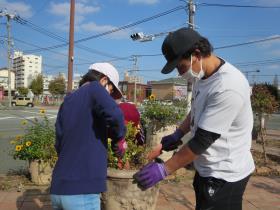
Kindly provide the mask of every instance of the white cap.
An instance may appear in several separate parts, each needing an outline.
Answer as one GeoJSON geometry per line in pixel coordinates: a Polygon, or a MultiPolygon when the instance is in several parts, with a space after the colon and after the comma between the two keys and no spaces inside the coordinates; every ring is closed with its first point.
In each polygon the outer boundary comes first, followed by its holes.
{"type": "Polygon", "coordinates": [[[122,94],[119,88],[118,87],[119,80],[119,76],[118,72],[115,67],[108,63],[95,63],[89,66],[89,70],[94,70],[103,74],[108,77],[111,82],[113,83],[114,87],[114,93],[113,91],[112,96],[114,99],[118,99],[122,97],[122,94]]]}

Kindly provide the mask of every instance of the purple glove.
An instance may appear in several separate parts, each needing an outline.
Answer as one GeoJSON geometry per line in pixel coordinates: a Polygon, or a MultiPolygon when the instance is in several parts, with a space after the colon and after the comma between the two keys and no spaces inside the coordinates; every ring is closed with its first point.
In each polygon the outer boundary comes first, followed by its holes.
{"type": "Polygon", "coordinates": [[[122,139],[118,141],[112,141],[111,144],[112,149],[114,153],[118,158],[122,158],[124,155],[127,147],[127,143],[126,143],[125,139],[122,139]]]}
{"type": "Polygon", "coordinates": [[[162,180],[168,175],[165,168],[164,163],[150,162],[152,163],[150,163],[146,165],[139,171],[133,176],[134,180],[142,190],[145,190],[153,186],[157,183],[162,180]]]}
{"type": "Polygon", "coordinates": [[[167,151],[171,151],[177,149],[179,145],[180,145],[184,142],[181,141],[181,139],[184,135],[184,134],[180,129],[176,129],[176,131],[174,133],[163,137],[161,141],[162,146],[162,150],[167,151]]]}

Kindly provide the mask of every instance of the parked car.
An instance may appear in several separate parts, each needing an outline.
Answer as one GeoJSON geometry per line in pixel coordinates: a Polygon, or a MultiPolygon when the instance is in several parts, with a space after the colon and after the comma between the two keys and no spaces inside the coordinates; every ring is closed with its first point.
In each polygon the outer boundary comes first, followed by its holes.
{"type": "Polygon", "coordinates": [[[24,106],[33,107],[34,105],[33,100],[31,98],[27,97],[18,97],[16,98],[11,101],[11,105],[14,106],[24,106]]]}

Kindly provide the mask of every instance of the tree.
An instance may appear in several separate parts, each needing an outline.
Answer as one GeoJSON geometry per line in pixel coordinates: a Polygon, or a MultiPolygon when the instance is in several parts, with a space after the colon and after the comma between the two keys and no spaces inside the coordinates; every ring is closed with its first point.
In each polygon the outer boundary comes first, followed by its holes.
{"type": "Polygon", "coordinates": [[[17,90],[19,93],[19,95],[26,96],[28,92],[28,88],[22,87],[18,87],[17,90]]]}
{"type": "Polygon", "coordinates": [[[271,95],[275,97],[276,101],[278,101],[279,104],[280,97],[278,92],[278,88],[274,85],[267,83],[265,83],[265,85],[268,89],[268,91],[269,91],[271,95]]]}
{"type": "Polygon", "coordinates": [[[273,86],[274,86],[278,89],[279,84],[278,79],[278,75],[275,75],[273,81],[273,86]]]}
{"type": "Polygon", "coordinates": [[[49,92],[54,96],[61,95],[65,94],[66,84],[65,79],[61,76],[59,76],[54,79],[55,80],[50,81],[49,85],[48,89],[49,87],[49,92]]]}
{"type": "Polygon", "coordinates": [[[263,154],[265,162],[267,162],[264,133],[265,127],[265,121],[264,114],[271,114],[276,111],[279,105],[275,99],[275,98],[270,92],[266,84],[257,84],[253,86],[251,98],[252,108],[254,112],[258,115],[259,125],[259,127],[258,132],[261,139],[262,146],[263,150],[263,154]]]}
{"type": "Polygon", "coordinates": [[[41,74],[40,74],[38,75],[37,75],[35,79],[33,79],[31,83],[30,88],[35,95],[37,96],[43,93],[43,78],[41,74]]]}

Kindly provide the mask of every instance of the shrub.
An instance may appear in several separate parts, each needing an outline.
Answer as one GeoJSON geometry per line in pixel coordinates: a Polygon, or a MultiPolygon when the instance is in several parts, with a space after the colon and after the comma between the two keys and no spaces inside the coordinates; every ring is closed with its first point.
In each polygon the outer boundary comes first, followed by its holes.
{"type": "Polygon", "coordinates": [[[17,135],[11,142],[14,146],[13,150],[11,155],[16,159],[32,161],[33,160],[37,160],[48,161],[54,164],[57,158],[56,152],[54,147],[55,141],[55,131],[54,127],[50,122],[45,114],[45,110],[41,110],[41,115],[40,119],[35,118],[34,120],[24,120],[21,122],[23,130],[23,135],[17,135]]]}
{"type": "Polygon", "coordinates": [[[168,105],[158,101],[153,100],[149,100],[146,104],[144,104],[142,115],[142,118],[144,123],[146,127],[148,127],[152,128],[153,132],[155,132],[161,128],[169,125],[173,125],[178,123],[183,117],[185,113],[184,112],[181,108],[173,106],[174,105],[168,105]]]}
{"type": "Polygon", "coordinates": [[[121,159],[117,159],[119,158],[115,157],[113,152],[111,148],[111,139],[109,139],[108,144],[108,167],[112,168],[121,169],[125,168],[126,169],[138,169],[146,163],[147,163],[147,159],[146,157],[147,153],[147,149],[146,145],[137,145],[135,137],[136,137],[137,132],[139,132],[137,128],[130,122],[128,122],[127,127],[127,132],[125,137],[127,144],[127,148],[124,157],[121,159]]]}

